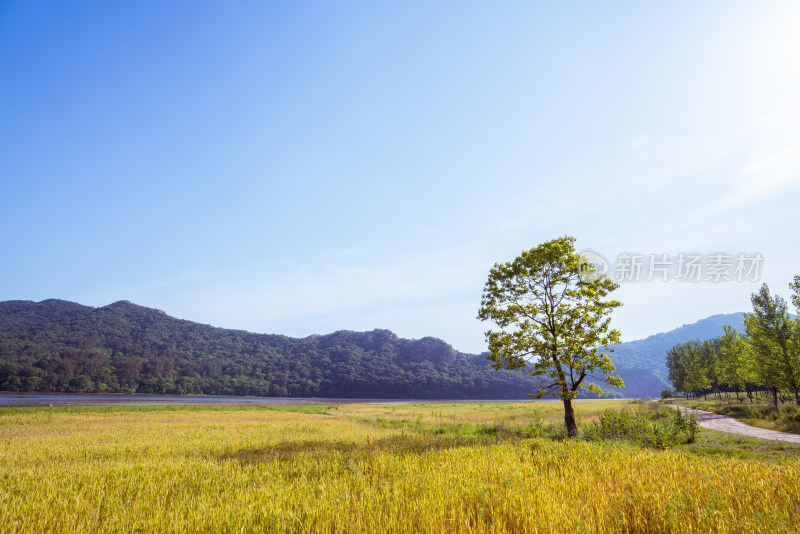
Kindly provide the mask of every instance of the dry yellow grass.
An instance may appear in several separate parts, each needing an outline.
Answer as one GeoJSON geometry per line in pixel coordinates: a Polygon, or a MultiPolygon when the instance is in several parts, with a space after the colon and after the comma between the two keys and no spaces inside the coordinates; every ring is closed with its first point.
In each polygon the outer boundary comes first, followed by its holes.
{"type": "MultiPolygon", "coordinates": [[[[548,423],[563,422],[564,412],[562,403],[557,399],[547,401],[523,402],[443,403],[352,405],[345,404],[338,407],[330,413],[351,415],[355,417],[388,419],[417,420],[427,423],[441,424],[454,423],[468,423],[483,424],[490,423],[513,424],[525,424],[536,418],[548,423]]],[[[635,404],[638,401],[593,399],[573,401],[578,420],[583,423],[595,421],[607,408],[618,408],[635,404]]]]}
{"type": "Polygon", "coordinates": [[[800,464],[702,458],[671,451],[657,452],[624,445],[424,434],[356,419],[398,417],[439,419],[485,421],[523,421],[520,408],[502,404],[448,406],[436,405],[394,407],[386,406],[348,406],[317,414],[253,409],[196,409],[62,412],[45,409],[0,411],[0,514],[3,532],[548,532],[792,532],[800,522],[800,464]]]}

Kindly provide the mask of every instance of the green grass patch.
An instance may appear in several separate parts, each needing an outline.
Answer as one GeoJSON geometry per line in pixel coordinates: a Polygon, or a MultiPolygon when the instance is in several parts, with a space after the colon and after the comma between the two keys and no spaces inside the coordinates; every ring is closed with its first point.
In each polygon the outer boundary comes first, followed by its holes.
{"type": "Polygon", "coordinates": [[[696,456],[722,458],[750,460],[760,460],[774,462],[797,462],[800,457],[800,444],[779,441],[763,440],[725,432],[703,429],[694,442],[678,445],[675,450],[696,456]]]}

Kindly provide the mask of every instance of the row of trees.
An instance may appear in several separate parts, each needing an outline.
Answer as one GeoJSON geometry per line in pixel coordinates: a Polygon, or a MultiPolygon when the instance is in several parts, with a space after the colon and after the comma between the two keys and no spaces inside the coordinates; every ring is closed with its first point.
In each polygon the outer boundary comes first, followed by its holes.
{"type": "MultiPolygon", "coordinates": [[[[676,345],[667,353],[667,365],[670,377],[677,391],[692,395],[731,391],[736,393],[745,392],[752,402],[753,393],[760,391],[770,392],[776,408],[781,398],[792,396],[800,406],[800,317],[793,319],[789,313],[787,302],[777,294],[771,295],[767,284],[763,284],[759,291],[750,296],[754,312],[745,314],[745,332],[741,333],[730,326],[724,326],[724,336],[704,342],[693,341],[676,345]]],[[[790,285],[792,303],[800,314],[800,276],[796,276],[790,285]]]]}

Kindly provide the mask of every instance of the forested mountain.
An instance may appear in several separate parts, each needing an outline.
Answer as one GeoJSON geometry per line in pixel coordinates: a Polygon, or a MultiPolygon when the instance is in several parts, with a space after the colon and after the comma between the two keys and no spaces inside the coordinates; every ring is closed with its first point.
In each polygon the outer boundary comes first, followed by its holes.
{"type": "Polygon", "coordinates": [[[539,387],[536,379],[518,372],[492,370],[485,356],[460,353],[439,339],[429,337],[416,340],[401,339],[387,329],[362,332],[343,331],[301,339],[218,328],[169,317],[163,312],[122,301],[98,309],[60,300],[0,302],[0,391],[125,392],[184,394],[214,394],[380,398],[524,398],[539,387]]]}
{"type": "MultiPolygon", "coordinates": [[[[114,392],[375,398],[524,398],[538,389],[540,381],[523,373],[492,370],[485,356],[458,352],[445,342],[431,337],[414,340],[402,339],[386,329],[367,332],[342,331],[300,339],[218,328],[170,317],[163,312],[123,301],[99,308],[53,299],[40,302],[24,301],[0,301],[0,391],[114,392]]],[[[611,356],[627,386],[622,391],[605,388],[606,396],[657,396],[668,383],[665,359],[666,352],[677,343],[720,336],[725,323],[742,330],[742,314],[718,315],[640,340],[617,345],[611,356]]]]}
{"type": "Polygon", "coordinates": [[[656,334],[641,340],[628,342],[614,347],[614,352],[610,356],[617,367],[617,371],[624,380],[627,387],[623,390],[626,397],[658,396],[662,388],[670,384],[666,364],[666,354],[674,345],[694,340],[706,340],[724,335],[723,325],[731,325],[739,331],[743,331],[744,313],[739,313],[714,315],[691,324],[686,324],[668,332],[656,334]]]}

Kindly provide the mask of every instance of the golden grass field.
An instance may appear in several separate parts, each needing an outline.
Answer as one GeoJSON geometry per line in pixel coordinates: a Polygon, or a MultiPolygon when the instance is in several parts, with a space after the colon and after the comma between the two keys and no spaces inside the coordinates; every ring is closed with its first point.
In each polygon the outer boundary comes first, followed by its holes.
{"type": "MultiPolygon", "coordinates": [[[[27,408],[0,409],[0,528],[4,532],[363,532],[794,532],[800,524],[800,458],[744,458],[696,454],[685,450],[654,451],[623,443],[522,437],[501,430],[562,418],[560,402],[461,404],[300,406],[279,408],[249,407],[185,407],[27,408]]],[[[578,401],[576,410],[584,424],[610,406],[621,407],[625,401],[578,401]]]]}

